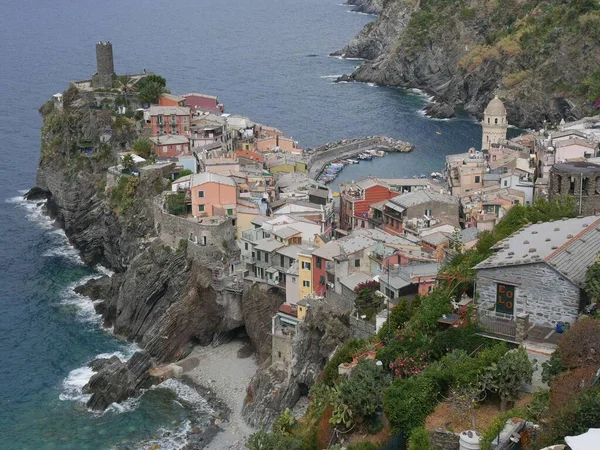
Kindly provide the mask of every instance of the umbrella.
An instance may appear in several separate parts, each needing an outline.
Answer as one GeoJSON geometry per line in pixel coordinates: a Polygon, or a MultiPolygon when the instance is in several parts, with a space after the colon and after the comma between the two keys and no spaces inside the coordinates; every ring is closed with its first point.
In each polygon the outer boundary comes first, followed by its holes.
{"type": "Polygon", "coordinates": [[[594,450],[598,449],[600,440],[600,429],[595,429],[591,428],[585,433],[578,436],[566,436],[565,441],[569,447],[573,450],[594,450]]]}

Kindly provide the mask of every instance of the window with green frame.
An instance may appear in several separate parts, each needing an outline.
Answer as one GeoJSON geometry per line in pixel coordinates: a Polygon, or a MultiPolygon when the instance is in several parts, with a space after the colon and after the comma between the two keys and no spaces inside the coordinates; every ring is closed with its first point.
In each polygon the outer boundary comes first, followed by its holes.
{"type": "Polygon", "coordinates": [[[201,204],[203,205],[198,205],[198,208],[199,212],[203,212],[205,209],[205,205],[201,204]]]}

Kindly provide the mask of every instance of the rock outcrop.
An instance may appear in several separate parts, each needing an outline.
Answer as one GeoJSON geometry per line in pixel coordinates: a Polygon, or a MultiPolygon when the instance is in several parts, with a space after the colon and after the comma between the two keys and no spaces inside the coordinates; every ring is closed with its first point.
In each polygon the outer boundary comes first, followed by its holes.
{"type": "Polygon", "coordinates": [[[302,395],[307,395],[310,388],[317,379],[329,357],[339,345],[350,337],[350,329],[348,323],[349,308],[337,301],[337,305],[326,304],[316,305],[311,305],[305,320],[297,329],[297,333],[293,341],[293,357],[292,362],[287,368],[279,364],[272,364],[265,368],[261,368],[253,378],[248,388],[245,403],[242,413],[246,421],[253,426],[264,426],[271,423],[285,408],[292,408],[302,395]]]}
{"type": "Polygon", "coordinates": [[[384,0],[348,0],[346,4],[353,6],[352,11],[355,12],[359,12],[369,14],[378,14],[382,11],[384,0]]]}
{"type": "Polygon", "coordinates": [[[152,384],[149,371],[153,366],[153,359],[145,352],[136,352],[125,364],[116,357],[109,359],[97,359],[90,364],[94,370],[98,370],[84,387],[82,392],[92,395],[87,403],[87,407],[94,410],[104,410],[113,403],[119,403],[135,395],[140,389],[147,388],[152,384]]]}
{"type": "Polygon", "coordinates": [[[595,98],[600,91],[596,78],[600,80],[600,6],[593,2],[571,3],[548,1],[525,2],[514,0],[493,4],[486,1],[454,2],[391,0],[385,2],[377,20],[368,24],[339,54],[349,57],[367,59],[365,63],[351,75],[354,80],[394,86],[423,89],[435,97],[435,104],[428,107],[436,117],[450,117],[458,106],[477,116],[481,115],[485,106],[495,94],[499,94],[507,107],[509,122],[522,127],[539,127],[544,121],[555,122],[578,118],[593,111],[595,98]]]}

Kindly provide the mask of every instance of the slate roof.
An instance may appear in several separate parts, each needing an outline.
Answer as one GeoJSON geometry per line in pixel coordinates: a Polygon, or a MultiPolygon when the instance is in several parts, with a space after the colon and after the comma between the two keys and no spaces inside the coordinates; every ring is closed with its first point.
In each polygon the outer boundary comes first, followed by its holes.
{"type": "Polygon", "coordinates": [[[558,163],[554,164],[552,168],[557,170],[561,172],[586,173],[595,173],[600,172],[600,165],[584,161],[576,161],[578,162],[558,163]]]}
{"type": "Polygon", "coordinates": [[[600,252],[600,216],[589,216],[580,218],[567,219],[530,225],[524,228],[498,243],[493,249],[499,249],[495,254],[474,267],[476,269],[484,269],[538,263],[547,263],[577,286],[584,287],[587,268],[595,262],[600,252]]]}
{"type": "Polygon", "coordinates": [[[301,250],[301,248],[297,246],[293,245],[289,246],[288,246],[281,248],[279,248],[275,253],[280,254],[286,256],[295,260],[298,258],[298,254],[301,250]]]}
{"type": "Polygon", "coordinates": [[[340,278],[340,283],[349,289],[353,291],[356,287],[359,284],[367,281],[371,281],[373,278],[366,274],[362,272],[356,272],[348,276],[340,278]]]}
{"type": "Polygon", "coordinates": [[[411,278],[418,277],[429,277],[437,275],[441,266],[441,263],[430,263],[426,264],[422,264],[403,266],[401,270],[411,278]]]}
{"type": "Polygon", "coordinates": [[[229,177],[210,172],[205,172],[197,174],[193,174],[191,183],[192,187],[193,187],[207,183],[212,182],[236,187],[234,180],[229,177]]]}
{"type": "Polygon", "coordinates": [[[284,227],[278,230],[273,230],[272,233],[273,235],[286,239],[301,233],[301,232],[291,227],[284,227]]]}
{"type": "Polygon", "coordinates": [[[405,208],[407,208],[432,201],[449,204],[458,204],[459,199],[450,195],[436,192],[426,189],[422,189],[413,192],[400,195],[391,199],[392,202],[405,208]]]}
{"type": "Polygon", "coordinates": [[[388,280],[387,275],[380,276],[380,283],[382,283],[390,286],[394,289],[398,290],[411,285],[412,282],[409,276],[405,272],[401,271],[393,275],[391,273],[388,280]]]}
{"type": "Polygon", "coordinates": [[[475,227],[471,227],[463,229],[459,232],[459,237],[461,242],[464,243],[472,242],[478,238],[478,236],[481,232],[482,231],[475,227]]]}
{"type": "Polygon", "coordinates": [[[256,242],[255,250],[266,251],[264,252],[269,252],[269,253],[280,248],[284,246],[284,244],[277,241],[271,238],[266,238],[256,242]]]}

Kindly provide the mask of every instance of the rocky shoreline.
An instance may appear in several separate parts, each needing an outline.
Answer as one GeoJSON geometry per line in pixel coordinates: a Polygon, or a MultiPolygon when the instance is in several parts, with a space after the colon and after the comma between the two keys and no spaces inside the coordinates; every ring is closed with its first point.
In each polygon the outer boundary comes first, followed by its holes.
{"type": "MultiPolygon", "coordinates": [[[[495,95],[501,96],[507,108],[509,123],[522,128],[538,128],[546,122],[558,123],[561,119],[574,120],[593,113],[593,101],[585,98],[575,86],[582,86],[586,77],[595,71],[600,63],[597,40],[593,42],[593,33],[579,35],[567,34],[537,51],[519,41],[519,31],[514,31],[514,37],[497,40],[503,30],[490,29],[490,16],[496,17],[499,25],[506,19],[500,10],[495,10],[482,0],[471,2],[468,9],[453,1],[434,8],[426,2],[412,2],[405,0],[391,0],[383,3],[376,20],[367,24],[343,49],[333,52],[332,56],[366,60],[354,73],[341,76],[340,81],[370,82],[378,85],[422,89],[435,99],[425,107],[425,114],[435,118],[452,118],[458,107],[480,119],[484,108],[495,95]]],[[[372,2],[357,0],[353,3],[360,9],[372,2]]],[[[527,18],[527,9],[518,7],[513,14],[522,14],[527,18]]]]}

